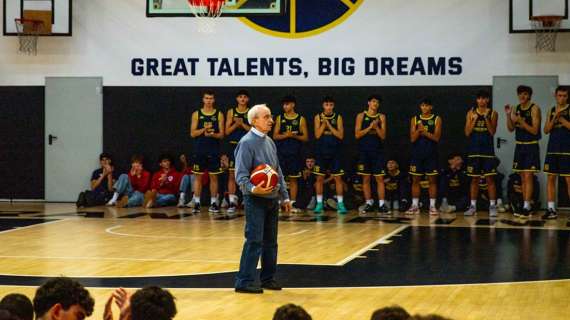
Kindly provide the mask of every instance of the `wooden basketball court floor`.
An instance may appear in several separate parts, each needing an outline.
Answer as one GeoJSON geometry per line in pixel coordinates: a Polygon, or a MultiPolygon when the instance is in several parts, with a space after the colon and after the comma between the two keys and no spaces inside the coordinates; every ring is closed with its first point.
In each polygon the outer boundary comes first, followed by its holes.
{"type": "Polygon", "coordinates": [[[242,248],[244,217],[213,217],[206,213],[196,216],[190,215],[190,209],[164,208],[153,209],[100,207],[77,210],[73,204],[15,203],[0,203],[0,296],[13,292],[21,292],[32,298],[36,287],[48,277],[63,275],[79,278],[89,289],[96,301],[94,319],[101,319],[104,302],[114,287],[137,288],[153,284],[169,288],[177,299],[178,319],[271,319],[274,309],[286,303],[300,304],[316,319],[368,319],[375,309],[394,304],[402,305],[411,313],[435,313],[455,319],[568,319],[570,312],[570,226],[565,213],[557,220],[545,222],[536,217],[528,221],[517,220],[507,213],[491,221],[485,213],[469,218],[459,214],[433,218],[426,215],[410,218],[363,218],[354,213],[338,218],[333,211],[318,220],[312,215],[284,218],[279,225],[279,269],[277,278],[285,287],[283,291],[253,295],[235,294],[232,287],[242,248]]]}

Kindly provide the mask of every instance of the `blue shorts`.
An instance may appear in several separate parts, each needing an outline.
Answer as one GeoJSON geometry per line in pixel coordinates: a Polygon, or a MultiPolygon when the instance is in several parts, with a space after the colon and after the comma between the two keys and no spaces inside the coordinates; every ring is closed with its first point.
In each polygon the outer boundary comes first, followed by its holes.
{"type": "Polygon", "coordinates": [[[513,172],[538,172],[540,168],[540,156],[539,147],[538,143],[534,144],[526,144],[528,145],[517,144],[515,148],[515,153],[513,163],[513,172]]]}
{"type": "Polygon", "coordinates": [[[554,154],[547,154],[545,159],[544,168],[544,172],[548,174],[558,175],[563,176],[570,176],[570,155],[554,154]]]}
{"type": "Polygon", "coordinates": [[[209,174],[219,174],[223,172],[223,171],[220,165],[220,154],[194,154],[192,158],[192,170],[194,173],[201,174],[207,170],[209,174]]]}
{"type": "Polygon", "coordinates": [[[359,152],[359,157],[357,167],[357,173],[360,175],[364,175],[385,176],[385,157],[383,151],[369,152],[363,152],[359,152]]]}
{"type": "Polygon", "coordinates": [[[341,167],[341,163],[340,158],[338,154],[330,155],[321,155],[317,154],[316,157],[315,166],[312,172],[316,175],[324,175],[328,173],[334,176],[339,176],[344,175],[344,171],[341,167]]]}
{"type": "Polygon", "coordinates": [[[412,155],[412,157],[410,161],[409,172],[412,175],[420,176],[424,175],[437,175],[439,166],[438,165],[439,158],[436,152],[431,154],[424,157],[420,157],[412,155]]]}
{"type": "Polygon", "coordinates": [[[297,154],[279,154],[278,152],[279,164],[285,178],[297,178],[301,177],[303,168],[303,159],[301,155],[297,154]]]}
{"type": "Polygon", "coordinates": [[[496,157],[468,156],[467,161],[467,176],[473,177],[486,176],[497,175],[497,170],[498,162],[496,157]]]}

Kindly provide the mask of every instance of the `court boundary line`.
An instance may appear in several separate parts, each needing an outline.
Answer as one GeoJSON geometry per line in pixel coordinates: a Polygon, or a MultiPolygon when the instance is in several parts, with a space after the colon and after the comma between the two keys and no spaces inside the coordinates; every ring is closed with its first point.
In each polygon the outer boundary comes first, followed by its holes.
{"type": "MultiPolygon", "coordinates": [[[[214,236],[210,237],[197,237],[175,236],[171,236],[149,235],[136,234],[122,233],[113,231],[113,229],[120,228],[124,226],[122,224],[106,228],[105,232],[112,235],[127,237],[143,238],[160,239],[168,239],[191,240],[225,240],[240,239],[244,239],[244,236],[222,237],[218,237],[214,236]]],[[[309,231],[308,229],[303,229],[296,232],[283,235],[278,235],[278,237],[284,237],[300,235],[309,231]]]]}
{"type": "Polygon", "coordinates": [[[402,225],[394,230],[370,243],[364,247],[353,253],[347,257],[339,261],[334,265],[339,266],[343,266],[349,262],[355,259],[359,256],[362,256],[363,254],[379,244],[389,244],[388,239],[398,234],[409,227],[411,225],[402,225]]]}
{"type": "MultiPolygon", "coordinates": [[[[570,279],[553,279],[551,280],[536,280],[530,281],[508,282],[475,283],[453,284],[410,285],[394,286],[374,286],[352,287],[284,287],[282,292],[285,292],[289,290],[320,290],[327,289],[325,290],[354,289],[391,289],[412,288],[435,287],[446,287],[469,286],[478,286],[493,285],[491,286],[506,285],[543,284],[566,282],[570,282],[570,279]]],[[[165,287],[166,289],[173,290],[196,291],[234,291],[234,288],[175,288],[165,287]]],[[[36,288],[39,286],[19,285],[10,285],[0,284],[0,287],[13,287],[36,288]]],[[[86,288],[99,289],[114,289],[117,287],[88,287],[86,288]]],[[[130,289],[139,289],[139,287],[123,287],[130,289]]],[[[72,278],[90,278],[88,277],[81,277],[69,276],[72,278]]]]}

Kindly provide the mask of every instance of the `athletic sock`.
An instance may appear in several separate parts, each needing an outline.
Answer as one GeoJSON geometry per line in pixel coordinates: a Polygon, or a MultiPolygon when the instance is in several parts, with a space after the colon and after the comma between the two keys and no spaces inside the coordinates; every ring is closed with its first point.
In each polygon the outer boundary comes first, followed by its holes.
{"type": "Polygon", "coordinates": [[[412,206],[414,207],[418,207],[419,205],[419,198],[413,198],[412,201],[412,206]]]}
{"type": "Polygon", "coordinates": [[[499,198],[495,201],[497,201],[497,205],[500,205],[498,206],[502,205],[502,200],[503,199],[499,198]]]}
{"type": "Polygon", "coordinates": [[[528,201],[524,201],[524,203],[523,208],[529,210],[531,209],[530,204],[530,202],[528,201]]]}
{"type": "Polygon", "coordinates": [[[336,196],[337,200],[338,203],[342,203],[343,201],[343,195],[338,195],[336,196]]]}
{"type": "Polygon", "coordinates": [[[234,194],[229,194],[229,199],[230,203],[237,204],[238,200],[238,197],[234,194]]]}
{"type": "Polygon", "coordinates": [[[368,199],[367,201],[366,199],[366,204],[371,205],[373,205],[373,199],[368,199]]]}
{"type": "Polygon", "coordinates": [[[114,192],[114,193],[111,200],[109,201],[112,202],[116,202],[118,200],[119,194],[118,192],[114,192]]]}
{"type": "Polygon", "coordinates": [[[490,200],[490,206],[496,206],[496,200],[490,200]]]}
{"type": "Polygon", "coordinates": [[[385,201],[386,200],[381,199],[383,200],[379,200],[379,207],[382,207],[384,205],[385,201]]]}
{"type": "Polygon", "coordinates": [[[200,203],[200,197],[198,196],[193,196],[193,201],[194,203],[199,205],[200,203]]]}
{"type": "Polygon", "coordinates": [[[548,201],[547,206],[548,204],[548,209],[556,210],[555,209],[555,202],[551,201],[548,201]]]}
{"type": "Polygon", "coordinates": [[[317,195],[316,198],[317,203],[318,203],[322,204],[323,202],[323,195],[321,194],[322,195],[317,195]]]}
{"type": "Polygon", "coordinates": [[[471,199],[470,204],[472,207],[476,207],[476,202],[478,201],[474,200],[472,200],[471,199]]]}
{"type": "Polygon", "coordinates": [[[180,192],[179,198],[181,199],[185,199],[185,193],[184,192],[180,192]]]}
{"type": "Polygon", "coordinates": [[[212,198],[211,196],[211,204],[217,204],[217,196],[213,196],[212,198]]]}
{"type": "Polygon", "coordinates": [[[430,207],[435,207],[436,203],[436,199],[430,198],[430,207]]]}

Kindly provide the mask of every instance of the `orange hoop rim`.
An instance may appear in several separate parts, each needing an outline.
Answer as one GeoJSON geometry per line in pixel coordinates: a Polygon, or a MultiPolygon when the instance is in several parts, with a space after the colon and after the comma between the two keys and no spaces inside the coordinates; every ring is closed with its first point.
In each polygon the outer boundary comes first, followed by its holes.
{"type": "Polygon", "coordinates": [[[21,18],[17,18],[16,17],[15,22],[24,24],[25,23],[39,24],[43,24],[44,22],[41,20],[29,19],[21,18]]]}
{"type": "Polygon", "coordinates": [[[553,24],[559,22],[564,19],[564,16],[556,15],[542,15],[538,16],[532,16],[530,19],[530,20],[544,24],[553,24]]]}
{"type": "Polygon", "coordinates": [[[533,16],[529,19],[531,20],[538,21],[556,21],[561,20],[565,17],[564,16],[558,15],[542,15],[538,16],[533,16]]]}

